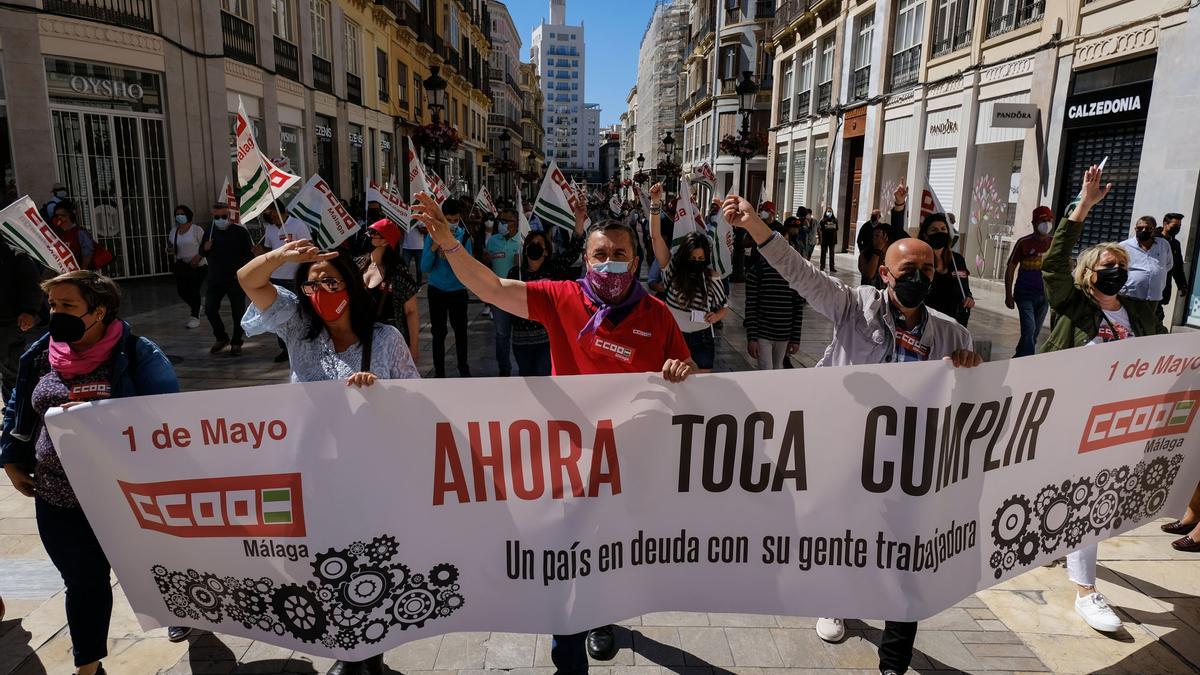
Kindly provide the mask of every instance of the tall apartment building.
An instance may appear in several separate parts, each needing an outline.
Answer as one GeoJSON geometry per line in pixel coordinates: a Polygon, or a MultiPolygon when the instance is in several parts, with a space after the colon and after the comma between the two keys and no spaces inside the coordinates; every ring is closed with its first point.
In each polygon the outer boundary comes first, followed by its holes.
{"type": "Polygon", "coordinates": [[[759,88],[759,93],[753,96],[746,111],[752,133],[766,135],[769,125],[773,51],[768,49],[771,20],[775,13],[775,3],[770,0],[691,0],[689,10],[689,31],[681,80],[684,85],[681,119],[684,127],[682,164],[685,172],[707,162],[717,175],[716,191],[722,195],[734,190],[757,202],[766,194],[767,160],[766,153],[749,158],[746,163],[746,185],[742,185],[740,157],[720,152],[720,141],[726,137],[736,137],[741,127],[742,109],[735,88],[747,71],[759,88]]]}
{"type": "Polygon", "coordinates": [[[170,273],[166,244],[175,204],[186,203],[204,217],[225,177],[233,175],[233,118],[241,98],[262,151],[305,178],[317,172],[358,210],[368,182],[404,182],[402,139],[431,118],[423,83],[435,66],[446,81],[440,118],[458,128],[464,143],[439,158],[437,169],[453,188],[479,185],[490,99],[484,92],[490,41],[485,0],[452,3],[344,0],[161,0],[69,2],[23,0],[0,8],[0,80],[10,85],[0,89],[0,171],[5,181],[6,203],[25,193],[44,202],[54,181],[63,182],[79,207],[81,221],[117,258],[105,271],[121,278],[170,273]]]}
{"type": "MultiPolygon", "coordinates": [[[[647,166],[654,167],[664,158],[662,139],[669,132],[675,140],[684,136],[679,116],[680,94],[680,74],[688,36],[690,3],[685,0],[657,0],[640,45],[637,82],[638,93],[645,110],[633,142],[634,151],[643,155],[647,166]]],[[[674,147],[672,160],[678,163],[678,148],[674,147]]]]}
{"type": "MultiPolygon", "coordinates": [[[[1117,187],[1089,216],[1081,245],[1126,239],[1136,216],[1176,211],[1185,214],[1182,245],[1190,261],[1196,252],[1196,216],[1200,201],[1200,172],[1193,158],[1200,155],[1200,135],[1183,133],[1189,98],[1199,80],[1200,6],[1168,0],[1064,0],[1055,3],[1042,0],[782,0],[770,36],[775,47],[774,112],[769,182],[781,213],[831,204],[844,226],[839,241],[852,246],[855,226],[873,207],[889,208],[893,187],[903,180],[917,200],[927,186],[948,212],[956,214],[960,248],[976,276],[1000,278],[1014,239],[1030,231],[1030,214],[1037,205],[1048,205],[1059,214],[1077,193],[1083,168],[1107,157],[1106,178],[1117,187]],[[1017,126],[996,111],[1012,103],[1031,106],[1028,128],[1017,126]]],[[[1190,300],[1177,303],[1171,319],[1200,327],[1200,290],[1192,270],[1190,300]]],[[[918,224],[916,201],[908,216],[910,230],[918,224]]]]}
{"type": "Polygon", "coordinates": [[[492,98],[492,107],[488,119],[488,142],[491,165],[496,170],[490,171],[487,180],[491,194],[496,198],[512,198],[517,181],[516,168],[500,162],[514,162],[519,168],[521,156],[520,150],[523,133],[521,119],[523,96],[518,80],[521,63],[521,38],[505,4],[496,0],[487,0],[492,24],[491,41],[493,47],[489,61],[489,81],[492,98]]]}
{"type": "Polygon", "coordinates": [[[585,98],[586,51],[584,41],[584,27],[566,24],[566,0],[550,0],[549,22],[544,21],[532,31],[531,58],[537,65],[545,99],[545,120],[546,131],[544,148],[546,159],[553,160],[566,171],[594,173],[598,168],[598,151],[597,138],[599,117],[597,111],[595,125],[588,126],[591,115],[586,113],[585,98]]]}

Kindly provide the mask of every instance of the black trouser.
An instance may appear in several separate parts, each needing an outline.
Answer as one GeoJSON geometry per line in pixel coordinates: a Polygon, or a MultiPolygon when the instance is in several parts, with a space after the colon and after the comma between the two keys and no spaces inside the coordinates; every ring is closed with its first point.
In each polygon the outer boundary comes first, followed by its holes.
{"type": "Polygon", "coordinates": [[[242,345],[244,333],[241,324],[241,320],[246,308],[246,297],[239,284],[235,273],[224,277],[216,275],[209,279],[205,300],[205,314],[212,327],[214,337],[221,342],[229,342],[233,345],[242,345]],[[233,337],[231,341],[220,315],[221,304],[226,297],[229,301],[234,325],[233,337]]]}
{"type": "Polygon", "coordinates": [[[107,639],[113,604],[113,597],[109,579],[110,569],[109,563],[82,509],[59,507],[37,498],[35,504],[36,519],[43,546],[62,577],[65,585],[65,608],[76,667],[101,660],[107,653],[107,639]]]}
{"type": "Polygon", "coordinates": [[[880,671],[893,670],[899,673],[904,673],[910,665],[913,655],[913,648],[918,627],[918,622],[909,622],[887,621],[885,627],[879,649],[880,662],[879,667],[880,671]]]}
{"type": "Polygon", "coordinates": [[[821,260],[820,267],[824,271],[826,263],[826,255],[828,254],[829,263],[829,268],[831,272],[835,271],[835,266],[834,261],[836,242],[836,233],[831,233],[827,235],[823,233],[821,236],[821,260]]]}
{"type": "Polygon", "coordinates": [[[433,358],[436,377],[445,377],[445,342],[447,335],[447,317],[455,335],[455,344],[459,374],[464,377],[470,375],[467,352],[468,343],[467,328],[467,314],[468,294],[466,290],[444,291],[430,285],[428,289],[428,297],[431,325],[433,358]]]}
{"type": "Polygon", "coordinates": [[[552,648],[551,653],[552,661],[556,668],[555,675],[585,675],[588,671],[589,662],[586,650],[586,640],[589,630],[574,634],[557,634],[552,636],[552,648]]]}
{"type": "Polygon", "coordinates": [[[201,306],[201,287],[207,272],[207,266],[194,267],[187,262],[177,260],[174,265],[174,273],[178,296],[189,306],[190,314],[193,318],[199,318],[201,306]]]}

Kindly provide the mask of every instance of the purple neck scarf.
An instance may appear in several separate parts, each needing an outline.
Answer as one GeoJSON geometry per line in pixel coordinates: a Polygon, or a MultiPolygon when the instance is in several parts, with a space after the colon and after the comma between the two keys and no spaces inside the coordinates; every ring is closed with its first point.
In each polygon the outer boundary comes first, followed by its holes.
{"type": "Polygon", "coordinates": [[[616,304],[608,304],[597,295],[585,276],[576,281],[580,286],[585,296],[598,307],[589,320],[579,333],[577,339],[582,339],[586,334],[597,331],[604,319],[612,315],[614,322],[618,322],[630,313],[640,300],[648,295],[643,285],[635,278],[625,299],[616,304]]]}

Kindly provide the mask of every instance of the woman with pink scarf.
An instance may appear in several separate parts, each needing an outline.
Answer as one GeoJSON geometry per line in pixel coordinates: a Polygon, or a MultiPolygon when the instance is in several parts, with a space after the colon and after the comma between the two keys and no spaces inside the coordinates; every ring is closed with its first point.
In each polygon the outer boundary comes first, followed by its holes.
{"type": "Polygon", "coordinates": [[[152,341],[132,334],[129,324],[117,318],[121,292],[114,281],[94,271],[74,271],[43,282],[50,308],[49,333],[35,343],[20,359],[16,387],[6,406],[0,436],[0,460],[10,481],[21,494],[36,499],[36,520],[43,545],[63,578],[66,589],[66,611],[77,675],[105,673],[100,660],[107,655],[107,636],[113,603],[109,563],[80,505],[41,417],[50,409],[103,399],[178,392],[178,383],[170,362],[152,341]]]}

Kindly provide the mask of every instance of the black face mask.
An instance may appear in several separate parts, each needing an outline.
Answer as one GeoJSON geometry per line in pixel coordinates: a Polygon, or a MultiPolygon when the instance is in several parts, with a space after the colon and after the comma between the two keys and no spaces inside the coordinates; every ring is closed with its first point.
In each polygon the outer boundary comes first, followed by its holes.
{"type": "Polygon", "coordinates": [[[49,319],[48,330],[50,337],[54,342],[69,344],[77,342],[82,339],[85,334],[95,323],[87,325],[81,317],[63,312],[52,312],[49,319]]]}
{"type": "Polygon", "coordinates": [[[704,274],[708,268],[708,264],[707,260],[688,260],[688,270],[693,274],[704,274]]]}
{"type": "Polygon", "coordinates": [[[533,261],[540,260],[543,256],[545,252],[544,248],[542,245],[534,243],[525,248],[525,255],[527,259],[533,261]]]}
{"type": "Polygon", "coordinates": [[[1097,278],[1093,285],[1096,291],[1107,296],[1116,296],[1124,286],[1128,278],[1128,270],[1122,266],[1114,267],[1100,268],[1095,270],[1097,278]]]}
{"type": "Polygon", "coordinates": [[[1135,233],[1136,239],[1140,242],[1146,242],[1152,240],[1154,236],[1154,231],[1151,229],[1135,229],[1135,233]]]}
{"type": "Polygon", "coordinates": [[[923,305],[930,291],[932,281],[918,270],[914,270],[903,277],[897,277],[892,287],[896,299],[904,308],[915,309],[923,305]]]}
{"type": "Polygon", "coordinates": [[[945,248],[949,243],[949,234],[944,232],[934,232],[936,233],[927,234],[926,239],[927,243],[934,249],[936,250],[945,248]]]}

